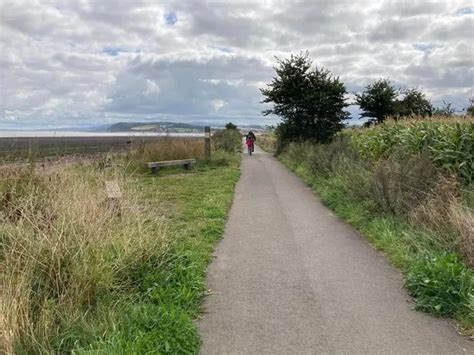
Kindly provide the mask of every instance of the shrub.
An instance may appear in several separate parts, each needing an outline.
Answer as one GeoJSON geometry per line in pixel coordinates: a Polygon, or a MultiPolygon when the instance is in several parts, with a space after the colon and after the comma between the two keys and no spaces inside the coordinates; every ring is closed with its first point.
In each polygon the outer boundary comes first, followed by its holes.
{"type": "Polygon", "coordinates": [[[409,156],[399,155],[395,155],[388,158],[376,162],[368,175],[368,188],[366,192],[366,198],[373,200],[382,211],[399,215],[405,214],[426,200],[432,187],[435,185],[438,179],[438,173],[429,159],[423,155],[409,156]]]}
{"type": "Polygon", "coordinates": [[[463,263],[453,254],[445,253],[433,256],[424,256],[415,261],[410,268],[407,276],[406,285],[409,291],[415,299],[417,309],[437,315],[443,316],[466,312],[473,297],[474,287],[473,275],[463,263]]]}
{"type": "Polygon", "coordinates": [[[331,143],[324,145],[314,145],[311,149],[307,149],[307,161],[308,167],[313,173],[317,174],[326,175],[339,169],[340,165],[346,162],[359,160],[358,155],[349,147],[347,140],[343,137],[338,137],[331,143]]]}
{"type": "Polygon", "coordinates": [[[213,141],[215,148],[224,150],[224,151],[232,153],[240,150],[242,146],[242,138],[239,131],[235,129],[226,129],[215,132],[213,136],[213,141]]]}
{"type": "Polygon", "coordinates": [[[225,129],[232,129],[237,130],[237,126],[231,122],[228,122],[227,124],[226,122],[225,129]]]}

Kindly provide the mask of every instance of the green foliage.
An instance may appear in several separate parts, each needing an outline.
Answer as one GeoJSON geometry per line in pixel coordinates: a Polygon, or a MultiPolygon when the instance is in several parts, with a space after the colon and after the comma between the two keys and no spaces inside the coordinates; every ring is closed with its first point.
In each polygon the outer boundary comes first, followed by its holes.
{"type": "Polygon", "coordinates": [[[275,69],[277,75],[267,87],[261,90],[264,97],[263,103],[273,104],[273,108],[263,111],[264,115],[274,114],[282,118],[282,122],[278,127],[276,131],[280,148],[292,141],[312,140],[319,142],[328,142],[334,134],[343,128],[343,121],[348,117],[348,113],[344,110],[348,105],[345,101],[346,90],[344,84],[337,77],[333,77],[329,71],[323,68],[313,67],[312,61],[307,54],[292,55],[289,59],[277,59],[278,65],[275,69]]]}
{"type": "Polygon", "coordinates": [[[423,117],[432,115],[433,107],[430,101],[426,97],[424,93],[418,89],[414,88],[410,88],[408,89],[402,90],[403,96],[401,100],[396,100],[396,115],[401,117],[412,116],[419,116],[423,117]]]}
{"type": "Polygon", "coordinates": [[[229,122],[225,125],[225,129],[235,129],[236,131],[237,127],[237,126],[231,122],[229,122]]]}
{"type": "Polygon", "coordinates": [[[363,111],[361,117],[367,117],[376,122],[379,123],[383,122],[387,117],[395,115],[397,107],[396,106],[397,91],[388,79],[379,79],[367,85],[364,92],[356,95],[356,103],[361,107],[359,108],[363,111]]]}
{"type": "Polygon", "coordinates": [[[450,173],[457,174],[467,183],[473,181],[474,177],[474,122],[469,120],[453,122],[441,121],[425,121],[411,120],[406,122],[385,124],[363,130],[355,129],[344,132],[350,139],[352,147],[363,157],[374,160],[387,156],[398,150],[402,150],[407,153],[416,154],[422,152],[428,153],[435,164],[450,173]]]}
{"type": "Polygon", "coordinates": [[[213,139],[214,145],[217,149],[221,149],[227,152],[236,152],[240,150],[242,145],[242,138],[239,131],[236,129],[227,129],[218,131],[213,135],[213,139]]]}
{"type": "Polygon", "coordinates": [[[474,295],[474,280],[472,274],[464,264],[453,254],[444,253],[437,255],[429,254],[418,258],[411,266],[407,275],[406,285],[410,293],[414,296],[417,309],[440,316],[454,315],[460,312],[464,312],[468,309],[470,300],[474,295]]]}
{"type": "Polygon", "coordinates": [[[364,92],[356,95],[356,102],[360,107],[363,112],[361,117],[369,117],[369,123],[382,123],[389,117],[394,117],[398,118],[402,117],[415,116],[423,117],[427,116],[431,116],[433,109],[431,102],[426,97],[422,91],[416,88],[396,89],[388,79],[382,78],[367,85],[364,92]]]}

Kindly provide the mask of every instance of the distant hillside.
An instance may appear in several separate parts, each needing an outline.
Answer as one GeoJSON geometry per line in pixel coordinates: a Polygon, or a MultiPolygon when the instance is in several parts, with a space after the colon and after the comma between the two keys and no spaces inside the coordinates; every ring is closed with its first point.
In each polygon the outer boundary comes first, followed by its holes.
{"type": "Polygon", "coordinates": [[[203,131],[203,126],[196,125],[184,123],[164,122],[118,122],[120,123],[113,124],[107,128],[107,131],[112,132],[177,132],[188,132],[203,131]]]}
{"type": "MultiPolygon", "coordinates": [[[[175,132],[182,133],[203,132],[205,124],[198,123],[162,122],[118,122],[120,123],[113,124],[104,129],[105,131],[110,132],[175,132]]],[[[238,125],[239,128],[249,130],[249,129],[260,130],[266,128],[262,126],[253,124],[255,125],[238,125]]],[[[224,124],[213,124],[212,129],[220,129],[224,127],[224,124]]]]}

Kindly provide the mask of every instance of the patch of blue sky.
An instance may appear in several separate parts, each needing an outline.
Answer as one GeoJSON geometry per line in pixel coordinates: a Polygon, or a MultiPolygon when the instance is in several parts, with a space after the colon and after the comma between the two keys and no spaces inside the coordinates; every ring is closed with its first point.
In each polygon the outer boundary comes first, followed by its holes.
{"type": "Polygon", "coordinates": [[[171,26],[175,24],[178,20],[176,12],[172,11],[165,13],[164,18],[166,23],[171,26]]]}
{"type": "Polygon", "coordinates": [[[107,54],[111,56],[117,56],[119,53],[125,51],[120,48],[116,47],[107,47],[103,48],[102,52],[107,54]]]}
{"type": "Polygon", "coordinates": [[[416,49],[424,52],[432,49],[436,47],[436,45],[435,44],[427,43],[414,43],[412,46],[416,49]]]}
{"type": "Polygon", "coordinates": [[[464,7],[466,8],[462,8],[456,11],[455,15],[457,16],[461,16],[470,14],[474,14],[474,7],[464,7]]]}
{"type": "Polygon", "coordinates": [[[140,53],[141,51],[141,49],[140,48],[132,49],[126,49],[118,47],[104,47],[102,50],[102,52],[111,56],[116,56],[121,53],[140,53]]]}

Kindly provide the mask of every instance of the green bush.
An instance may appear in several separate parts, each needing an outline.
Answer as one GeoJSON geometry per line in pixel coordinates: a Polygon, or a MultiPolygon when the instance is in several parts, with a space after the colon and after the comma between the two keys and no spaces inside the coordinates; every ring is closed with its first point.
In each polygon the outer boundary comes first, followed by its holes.
{"type": "Polygon", "coordinates": [[[239,131],[235,129],[226,129],[215,132],[213,136],[213,141],[215,148],[224,150],[224,151],[232,153],[240,150],[242,146],[242,138],[239,131]]]}
{"type": "Polygon", "coordinates": [[[425,255],[421,257],[412,264],[407,275],[406,285],[409,291],[415,299],[417,309],[440,316],[447,316],[465,312],[469,309],[469,305],[472,300],[474,287],[473,275],[465,265],[459,261],[456,255],[451,253],[444,253],[437,255],[425,255]]]}

